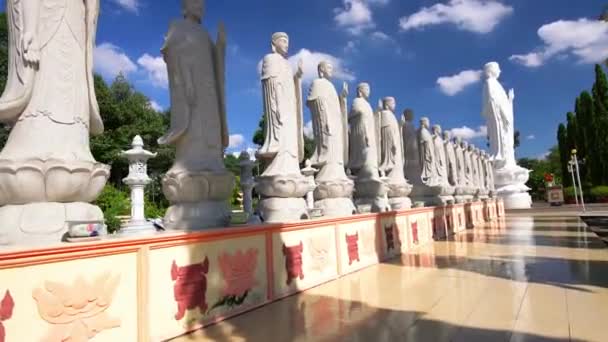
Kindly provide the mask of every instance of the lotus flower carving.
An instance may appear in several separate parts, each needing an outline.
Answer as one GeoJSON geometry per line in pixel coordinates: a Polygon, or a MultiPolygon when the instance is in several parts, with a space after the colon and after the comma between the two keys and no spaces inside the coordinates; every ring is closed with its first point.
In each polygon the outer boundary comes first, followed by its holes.
{"type": "Polygon", "coordinates": [[[52,325],[46,340],[75,341],[88,341],[102,331],[118,327],[121,323],[119,319],[111,318],[106,312],[112,303],[115,291],[119,283],[120,276],[105,273],[90,282],[79,276],[73,283],[68,285],[61,283],[48,281],[44,284],[44,288],[36,288],[33,292],[33,298],[35,299],[40,317],[52,325]]]}
{"type": "Polygon", "coordinates": [[[78,202],[91,202],[95,200],[104,187],[110,174],[110,167],[99,163],[79,161],[68,161],[53,159],[46,160],[38,159],[33,159],[22,161],[5,160],[0,160],[0,206],[9,205],[21,205],[36,202],[57,202],[61,203],[78,202]]]}
{"type": "Polygon", "coordinates": [[[234,186],[234,176],[228,172],[219,173],[208,171],[202,171],[198,172],[188,172],[168,173],[163,179],[163,191],[168,200],[172,203],[195,203],[205,201],[223,201],[227,198],[230,198],[232,190],[234,186]]]}
{"type": "Polygon", "coordinates": [[[307,179],[301,176],[287,176],[278,175],[274,176],[262,176],[257,179],[256,191],[265,197],[296,198],[305,196],[310,189],[310,185],[307,179]]]}

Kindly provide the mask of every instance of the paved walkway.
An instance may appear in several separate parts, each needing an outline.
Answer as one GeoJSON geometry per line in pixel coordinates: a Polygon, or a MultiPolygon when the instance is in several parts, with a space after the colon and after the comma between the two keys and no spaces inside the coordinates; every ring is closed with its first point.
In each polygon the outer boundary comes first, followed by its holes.
{"type": "Polygon", "coordinates": [[[175,341],[379,341],[608,341],[608,249],[573,217],[524,217],[510,216],[505,222],[458,235],[451,241],[437,242],[412,255],[370,268],[213,326],[175,341]]]}

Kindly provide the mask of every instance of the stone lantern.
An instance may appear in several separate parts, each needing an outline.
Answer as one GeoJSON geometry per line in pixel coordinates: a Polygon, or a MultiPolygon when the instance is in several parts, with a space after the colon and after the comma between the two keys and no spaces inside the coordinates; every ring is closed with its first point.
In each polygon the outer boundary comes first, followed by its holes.
{"type": "Polygon", "coordinates": [[[154,225],[146,220],[144,212],[144,187],[152,181],[147,174],[147,163],[148,159],[155,157],[158,153],[153,153],[143,149],[144,145],[141,137],[138,135],[134,137],[132,144],[132,149],[122,152],[121,155],[129,160],[129,175],[122,181],[131,188],[131,218],[128,223],[121,228],[121,233],[129,233],[152,232],[156,231],[154,225]]]}

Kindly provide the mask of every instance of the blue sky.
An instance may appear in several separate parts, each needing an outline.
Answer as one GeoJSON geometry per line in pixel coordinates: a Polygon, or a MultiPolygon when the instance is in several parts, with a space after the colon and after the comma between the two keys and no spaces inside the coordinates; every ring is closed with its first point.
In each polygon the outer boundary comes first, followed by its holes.
{"type": "MultiPolygon", "coordinates": [[[[481,97],[479,71],[485,63],[494,60],[500,63],[503,70],[501,81],[506,88],[514,87],[516,92],[515,125],[522,133],[522,143],[517,156],[539,157],[554,145],[557,125],[573,107],[575,97],[581,90],[590,88],[593,81],[593,63],[608,56],[608,25],[595,20],[606,3],[602,0],[514,0],[510,1],[470,0],[297,0],[209,1],[203,25],[215,36],[219,21],[225,21],[228,38],[227,75],[228,118],[232,141],[231,151],[253,147],[250,141],[262,112],[262,104],[257,67],[258,62],[270,49],[270,35],[276,31],[286,31],[291,37],[290,54],[305,58],[305,78],[313,79],[316,63],[322,59],[334,61],[340,79],[334,80],[338,89],[344,79],[353,91],[359,81],[370,82],[372,89],[372,103],[385,96],[396,96],[399,111],[412,107],[417,117],[427,116],[447,129],[459,128],[456,132],[485,147],[484,123],[480,115],[481,97]]],[[[97,37],[96,70],[109,81],[121,70],[136,87],[163,109],[169,106],[166,73],[159,51],[170,21],[180,17],[180,0],[101,0],[101,14],[97,37]]]]}

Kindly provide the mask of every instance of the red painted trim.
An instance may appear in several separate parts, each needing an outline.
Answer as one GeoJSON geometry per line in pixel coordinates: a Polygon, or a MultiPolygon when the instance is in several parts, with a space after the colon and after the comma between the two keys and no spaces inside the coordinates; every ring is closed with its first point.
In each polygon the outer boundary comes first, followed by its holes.
{"type": "Polygon", "coordinates": [[[266,232],[266,264],[267,286],[267,299],[272,300],[274,293],[274,260],[273,237],[273,233],[266,232]]]}
{"type": "Polygon", "coordinates": [[[252,226],[245,226],[221,228],[197,232],[169,232],[156,235],[137,238],[109,238],[101,241],[69,244],[60,244],[50,247],[11,248],[0,251],[0,269],[19,267],[71,260],[78,258],[87,258],[120,254],[135,253],[141,246],[146,245],[152,250],[199,243],[248,237],[269,233],[276,233],[311,229],[315,228],[368,221],[373,219],[378,220],[384,217],[400,217],[432,212],[436,207],[424,207],[377,214],[377,213],[358,215],[334,219],[322,219],[282,224],[275,224],[252,226]]]}

